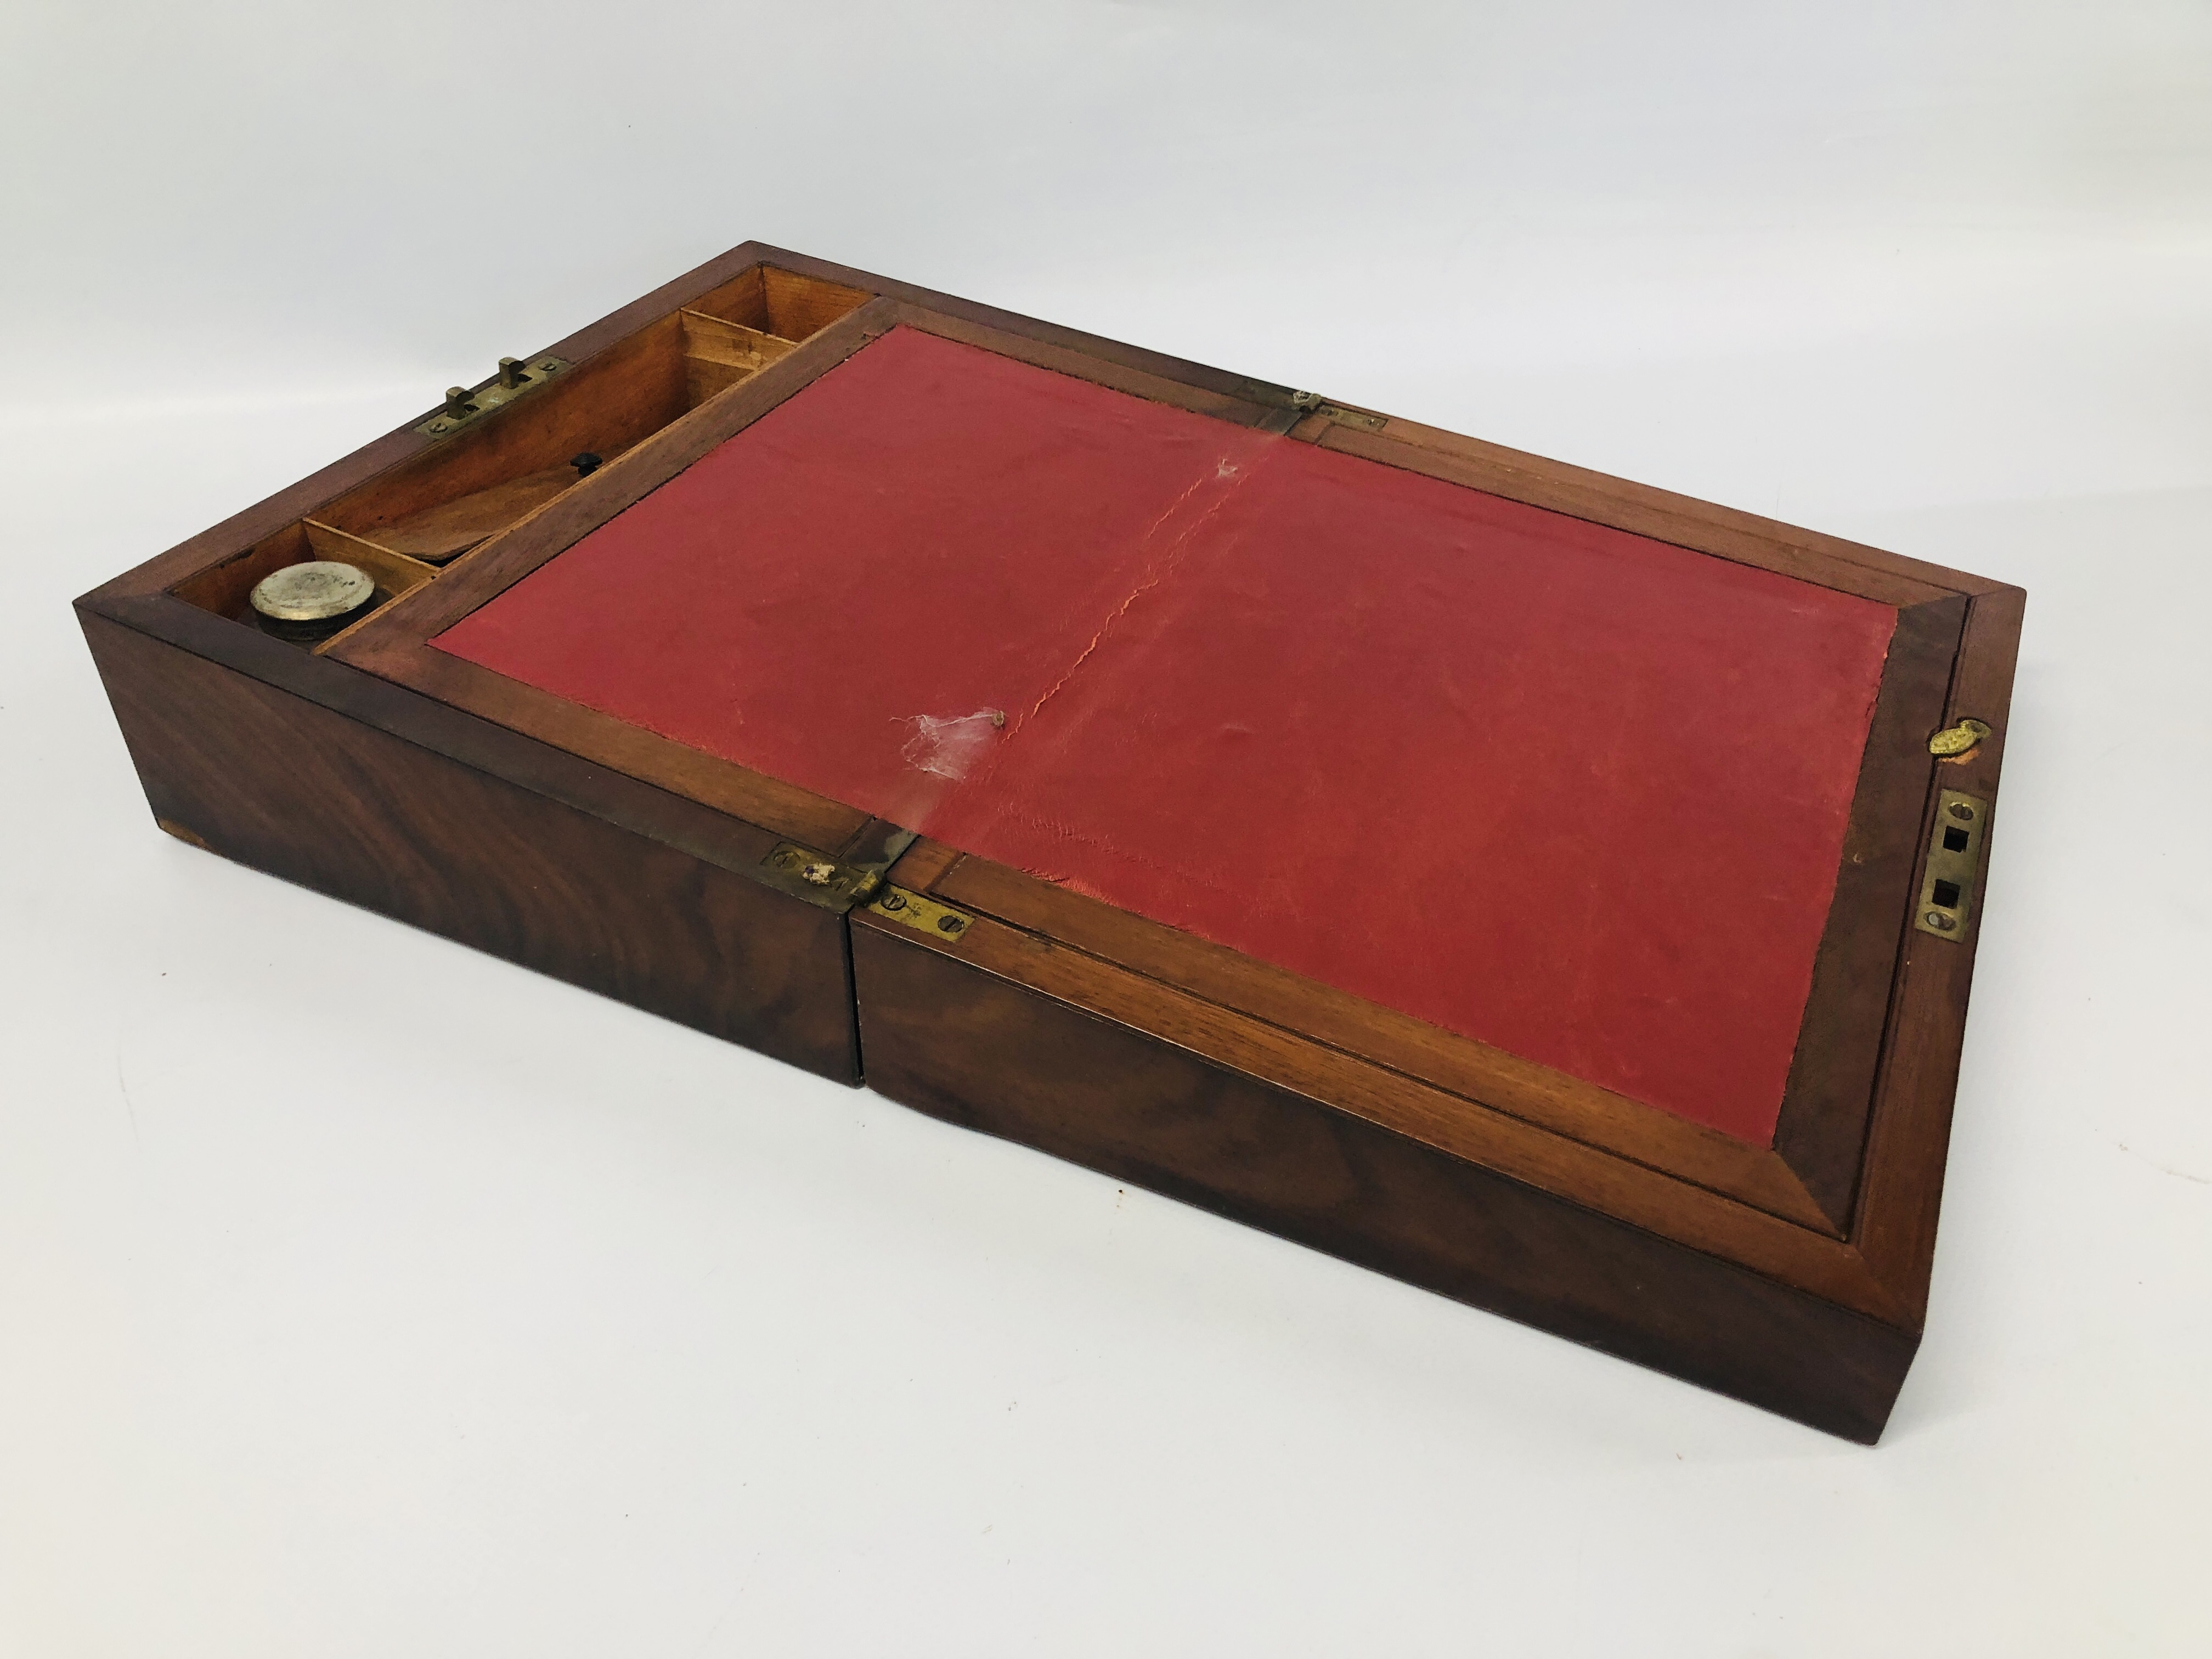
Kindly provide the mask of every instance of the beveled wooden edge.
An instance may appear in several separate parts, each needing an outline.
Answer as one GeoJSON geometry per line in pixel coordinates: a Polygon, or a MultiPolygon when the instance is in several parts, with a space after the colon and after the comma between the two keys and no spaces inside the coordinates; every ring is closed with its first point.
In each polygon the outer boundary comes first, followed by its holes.
{"type": "Polygon", "coordinates": [[[871,821],[868,813],[551,695],[416,641],[404,638],[362,645],[331,655],[380,678],[519,733],[589,763],[750,823],[811,850],[838,856],[871,821]]]}
{"type": "Polygon", "coordinates": [[[1924,806],[1911,892],[1919,892],[1941,788],[1955,788],[1990,800],[1992,809],[1982,852],[1981,890],[1961,937],[1941,939],[1908,926],[1891,998],[1891,1011],[1851,1236],[1917,1326],[1924,1316],[1973,965],[1987,900],[1990,846],[2002,816],[1996,805],[2027,594],[2019,587],[1996,584],[1972,599],[1943,716],[1945,725],[1969,717],[1987,721],[1991,735],[1965,758],[1942,763],[1924,806]]]}
{"type": "Polygon", "coordinates": [[[1321,416],[1307,416],[1292,433],[1301,439],[1637,533],[1893,605],[1920,604],[1948,593],[1973,594],[1997,586],[1984,578],[1703,501],[1370,410],[1355,411],[1382,421],[1380,429],[1365,429],[1321,416]]]}
{"type": "Polygon", "coordinates": [[[897,884],[984,915],[1462,1099],[1481,1110],[1498,1112],[1719,1194],[1798,1225],[1841,1235],[1777,1153],[1558,1071],[1006,866],[925,839],[915,843],[886,878],[897,884]]]}
{"type": "Polygon", "coordinates": [[[1377,432],[1328,421],[1317,429],[1310,419],[1291,433],[1329,449],[1887,605],[1901,607],[1923,605],[1953,596],[1961,589],[1845,557],[1826,548],[1808,544],[1809,532],[1777,535],[1765,521],[1717,509],[1711,514],[1692,514],[1675,504],[1681,499],[1565,466],[1540,469],[1505,464],[1491,457],[1407,441],[1392,420],[1377,432]]]}
{"type": "Polygon", "coordinates": [[[1257,429],[1285,430],[1293,412],[1241,392],[1223,392],[1194,379],[1157,373],[1148,367],[1121,362],[1091,349],[1037,336],[1034,331],[1012,331],[992,322],[970,319],[917,301],[897,301],[896,321],[904,325],[1108,388],[1257,429]]]}
{"type": "Polygon", "coordinates": [[[1285,431],[1299,412],[1292,388],[1187,360],[779,247],[755,244],[763,262],[805,276],[867,290],[911,304],[932,314],[985,327],[1139,373],[1152,379],[1258,405],[1279,414],[1285,431]]]}
{"type": "Polygon", "coordinates": [[[1912,902],[1925,811],[1938,766],[1927,750],[1928,737],[1942,725],[1942,708],[1956,665],[1968,599],[1958,595],[1899,611],[1869,728],[1831,899],[1771,1145],[1839,1236],[1849,1224],[1864,1150],[1891,987],[1912,902]]]}
{"type": "Polygon", "coordinates": [[[853,925],[954,957],[965,966],[1053,998],[1238,1073],[1357,1116],[1574,1203],[1737,1264],[1892,1326],[1903,1326],[1903,1310],[1845,1242],[1430,1085],[987,915],[979,915],[953,943],[857,908],[848,918],[853,925]]]}

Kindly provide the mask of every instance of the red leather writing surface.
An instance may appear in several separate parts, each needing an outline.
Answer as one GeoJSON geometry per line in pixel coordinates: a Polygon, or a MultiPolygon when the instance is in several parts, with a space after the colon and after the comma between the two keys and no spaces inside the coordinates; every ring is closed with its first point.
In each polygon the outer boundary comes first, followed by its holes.
{"type": "Polygon", "coordinates": [[[1895,612],[1889,607],[1109,391],[904,328],[882,338],[439,638],[438,647],[519,680],[1756,1143],[1771,1139],[1895,612]]]}

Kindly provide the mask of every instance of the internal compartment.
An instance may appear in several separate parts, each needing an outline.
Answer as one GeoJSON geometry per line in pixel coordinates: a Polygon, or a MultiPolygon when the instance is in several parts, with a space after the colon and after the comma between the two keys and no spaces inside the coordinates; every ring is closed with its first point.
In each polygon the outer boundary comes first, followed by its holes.
{"type": "MultiPolygon", "coordinates": [[[[260,580],[286,565],[321,558],[353,563],[376,580],[378,609],[556,499],[572,484],[708,399],[741,383],[873,296],[864,291],[768,266],[757,266],[496,411],[468,424],[285,529],[181,581],[171,592],[204,610],[256,626],[248,596],[260,580]]],[[[325,651],[342,634],[301,648],[325,651]]]]}

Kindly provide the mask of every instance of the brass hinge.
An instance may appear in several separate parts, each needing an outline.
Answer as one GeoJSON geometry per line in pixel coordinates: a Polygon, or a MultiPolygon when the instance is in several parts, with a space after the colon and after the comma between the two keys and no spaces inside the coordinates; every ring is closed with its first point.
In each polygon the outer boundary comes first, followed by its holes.
{"type": "Polygon", "coordinates": [[[881,886],[885,872],[915,840],[915,834],[884,823],[872,826],[860,846],[842,860],[792,842],[781,843],[763,860],[759,878],[769,885],[841,914],[867,899],[881,886]]]}
{"type": "Polygon", "coordinates": [[[956,941],[971,926],[973,916],[907,890],[895,886],[885,886],[866,907],[869,912],[918,931],[945,939],[956,941]]]}
{"type": "Polygon", "coordinates": [[[1306,392],[1293,392],[1291,395],[1291,406],[1303,413],[1316,415],[1337,423],[1370,431],[1381,431],[1387,424],[1387,417],[1368,411],[1348,408],[1326,399],[1321,394],[1306,392]]]}
{"type": "Polygon", "coordinates": [[[1316,412],[1336,423],[1370,431],[1381,431],[1388,422],[1386,417],[1367,411],[1351,409],[1331,404],[1322,404],[1316,412]]]}
{"type": "Polygon", "coordinates": [[[839,862],[833,858],[793,843],[781,844],[763,860],[763,878],[769,884],[822,906],[842,912],[866,898],[882,882],[882,869],[839,862]]]}
{"type": "Polygon", "coordinates": [[[473,389],[456,386],[448,389],[443,408],[414,429],[430,438],[444,437],[544,384],[571,366],[568,361],[548,354],[526,362],[511,357],[501,358],[497,374],[483,385],[473,389]]]}
{"type": "Polygon", "coordinates": [[[1915,927],[1936,937],[1956,940],[1963,936],[1972,915],[1990,814],[1987,800],[1948,788],[1941,792],[1920,896],[1915,914],[1915,927]]]}

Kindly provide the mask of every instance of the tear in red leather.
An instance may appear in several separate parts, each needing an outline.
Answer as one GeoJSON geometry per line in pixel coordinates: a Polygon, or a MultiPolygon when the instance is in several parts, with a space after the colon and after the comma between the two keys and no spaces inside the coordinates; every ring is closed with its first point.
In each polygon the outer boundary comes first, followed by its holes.
{"type": "Polygon", "coordinates": [[[495,672],[1753,1142],[1771,1140],[1895,612],[1890,607],[1120,393],[902,328],[878,341],[439,638],[437,646],[495,672]]]}

